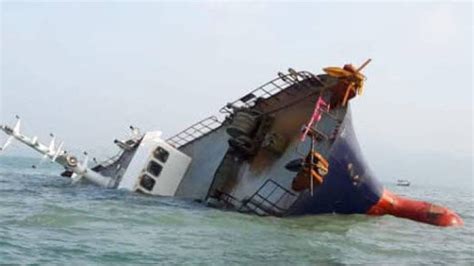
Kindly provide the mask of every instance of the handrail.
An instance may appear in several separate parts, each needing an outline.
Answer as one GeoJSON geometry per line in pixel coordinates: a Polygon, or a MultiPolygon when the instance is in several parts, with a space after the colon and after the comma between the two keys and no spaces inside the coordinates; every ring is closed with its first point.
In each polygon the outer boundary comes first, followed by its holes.
{"type": "Polygon", "coordinates": [[[116,162],[121,156],[123,153],[123,151],[119,151],[118,153],[108,158],[97,162],[92,168],[98,167],[100,165],[102,167],[106,168],[110,166],[116,162]]]}
{"type": "Polygon", "coordinates": [[[220,113],[232,114],[232,108],[239,108],[244,107],[248,108],[253,107],[258,99],[266,99],[302,81],[309,79],[314,79],[318,82],[321,82],[316,76],[311,73],[307,71],[301,71],[297,72],[291,69],[288,74],[279,73],[278,77],[264,84],[242,97],[228,104],[220,109],[220,113]]]}
{"type": "MultiPolygon", "coordinates": [[[[301,71],[297,72],[290,68],[288,74],[278,73],[278,77],[262,85],[239,99],[232,102],[221,108],[219,112],[222,114],[233,114],[233,108],[246,107],[248,108],[253,107],[258,99],[267,99],[280,92],[296,84],[301,84],[302,81],[309,80],[313,80],[323,85],[322,81],[316,76],[310,72],[306,71],[301,71]]],[[[194,124],[171,137],[165,140],[170,144],[178,148],[213,131],[221,126],[223,122],[219,120],[216,116],[211,116],[200,121],[194,124]]]]}
{"type": "Polygon", "coordinates": [[[194,140],[203,136],[220,127],[222,123],[216,116],[212,116],[204,119],[196,123],[176,134],[170,137],[166,140],[169,144],[174,146],[178,148],[194,140]]]}

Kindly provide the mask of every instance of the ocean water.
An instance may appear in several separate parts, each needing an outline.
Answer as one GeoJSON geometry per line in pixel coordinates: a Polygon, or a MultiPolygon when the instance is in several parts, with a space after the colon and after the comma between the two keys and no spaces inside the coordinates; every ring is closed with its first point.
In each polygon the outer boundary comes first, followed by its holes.
{"type": "Polygon", "coordinates": [[[473,192],[471,187],[449,189],[422,184],[415,184],[407,188],[388,186],[392,190],[400,194],[430,201],[447,206],[457,211],[464,220],[465,226],[458,228],[442,228],[388,216],[380,217],[371,217],[363,215],[326,215],[292,218],[259,217],[208,208],[193,202],[175,198],[153,197],[109,189],[103,189],[87,184],[72,185],[69,180],[58,175],[61,169],[47,162],[37,169],[30,168],[39,160],[26,158],[0,157],[0,264],[54,264],[65,265],[126,264],[193,264],[210,265],[239,264],[251,265],[260,264],[281,265],[356,264],[408,265],[419,264],[441,264],[474,265],[474,215],[473,192]]]}

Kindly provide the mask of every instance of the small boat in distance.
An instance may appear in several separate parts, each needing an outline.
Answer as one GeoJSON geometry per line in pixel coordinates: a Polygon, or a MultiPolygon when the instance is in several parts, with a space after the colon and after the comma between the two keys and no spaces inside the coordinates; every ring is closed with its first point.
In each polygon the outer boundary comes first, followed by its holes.
{"type": "Polygon", "coordinates": [[[410,186],[410,182],[408,180],[404,179],[398,179],[397,182],[397,186],[403,186],[407,187],[410,186]]]}

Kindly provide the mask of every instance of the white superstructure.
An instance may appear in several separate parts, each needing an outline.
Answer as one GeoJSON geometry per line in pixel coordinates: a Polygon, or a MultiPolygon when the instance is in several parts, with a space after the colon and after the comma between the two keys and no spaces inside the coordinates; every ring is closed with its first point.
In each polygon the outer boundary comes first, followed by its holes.
{"type": "Polygon", "coordinates": [[[133,191],[141,192],[147,194],[165,196],[174,196],[179,185],[191,161],[191,158],[164,141],[161,137],[161,132],[147,132],[144,136],[139,145],[119,184],[118,188],[133,191]]]}
{"type": "Polygon", "coordinates": [[[54,135],[48,146],[39,142],[37,137],[31,138],[20,133],[20,120],[18,116],[18,121],[14,127],[0,125],[0,130],[4,131],[9,136],[5,144],[0,147],[0,152],[5,150],[11,143],[15,139],[32,148],[43,155],[44,159],[48,159],[61,165],[66,169],[65,173],[75,182],[84,179],[97,185],[109,188],[116,188],[153,195],[168,196],[174,196],[180,183],[188,168],[191,161],[190,157],[181,152],[161,138],[161,132],[157,131],[140,134],[138,129],[131,127],[133,135],[131,139],[124,141],[115,140],[115,143],[123,150],[117,157],[92,167],[88,167],[88,157],[86,153],[81,162],[73,155],[63,150],[63,142],[56,148],[54,135]]]}

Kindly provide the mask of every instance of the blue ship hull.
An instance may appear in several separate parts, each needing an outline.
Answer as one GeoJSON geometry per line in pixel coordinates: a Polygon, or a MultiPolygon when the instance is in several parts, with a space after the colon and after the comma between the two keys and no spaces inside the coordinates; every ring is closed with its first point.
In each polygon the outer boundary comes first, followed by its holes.
{"type": "Polygon", "coordinates": [[[310,215],[330,213],[349,214],[392,215],[441,226],[459,225],[463,222],[458,215],[448,209],[429,203],[402,198],[387,191],[372,173],[362,154],[354,130],[348,101],[361,93],[364,77],[353,67],[347,65],[343,68],[326,68],[327,75],[314,75],[308,72],[296,72],[290,69],[288,74],[279,73],[278,77],[221,109],[221,113],[227,114],[225,119],[220,121],[215,117],[203,120],[167,140],[193,159],[177,191],[177,196],[190,198],[204,202],[211,206],[260,215],[285,216],[310,215]],[[309,131],[311,137],[304,138],[309,131]]]}
{"type": "Polygon", "coordinates": [[[343,214],[362,213],[366,213],[373,206],[378,203],[383,193],[383,187],[374,176],[363,157],[353,128],[351,115],[349,111],[345,117],[339,133],[330,150],[329,161],[329,172],[321,186],[315,188],[312,197],[310,191],[304,191],[299,197],[289,212],[293,215],[319,214],[326,213],[339,213],[343,214]]]}

